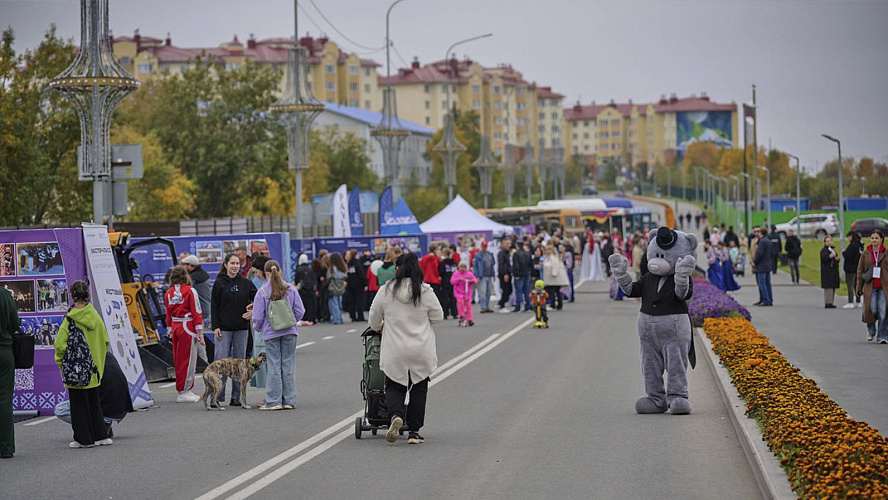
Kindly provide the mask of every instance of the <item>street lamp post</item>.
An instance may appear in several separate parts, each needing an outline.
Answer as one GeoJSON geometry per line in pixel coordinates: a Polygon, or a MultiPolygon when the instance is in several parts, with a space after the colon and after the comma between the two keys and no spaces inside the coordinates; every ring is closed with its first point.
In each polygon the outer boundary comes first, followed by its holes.
{"type": "MultiPolygon", "coordinates": [[[[744,213],[747,225],[749,220],[748,205],[748,191],[744,189],[744,213]]],[[[744,184],[746,185],[751,184],[752,180],[750,175],[745,172],[740,172],[740,174],[745,180],[744,184]]],[[[744,230],[748,235],[749,232],[749,227],[745,227],[744,230]]]]}
{"type": "Polygon", "coordinates": [[[770,179],[770,170],[765,167],[756,165],[756,169],[757,168],[766,172],[767,194],[767,219],[768,231],[770,232],[772,227],[771,210],[771,202],[770,179]]]}
{"type": "Polygon", "coordinates": [[[800,228],[800,174],[799,159],[797,156],[787,153],[785,154],[796,161],[796,210],[797,214],[796,221],[796,232],[798,237],[801,237],[800,228]]]}
{"type": "Polygon", "coordinates": [[[735,227],[739,228],[739,213],[736,208],[737,204],[736,202],[739,200],[739,194],[740,180],[737,175],[730,175],[729,178],[734,180],[735,184],[733,193],[734,201],[732,207],[735,213],[734,222],[735,227]]]}
{"type": "Polygon", "coordinates": [[[836,143],[838,148],[838,171],[839,193],[839,222],[840,226],[839,230],[840,250],[844,252],[844,206],[843,183],[843,174],[841,150],[841,144],[840,140],[825,134],[822,134],[823,137],[836,143]]]}

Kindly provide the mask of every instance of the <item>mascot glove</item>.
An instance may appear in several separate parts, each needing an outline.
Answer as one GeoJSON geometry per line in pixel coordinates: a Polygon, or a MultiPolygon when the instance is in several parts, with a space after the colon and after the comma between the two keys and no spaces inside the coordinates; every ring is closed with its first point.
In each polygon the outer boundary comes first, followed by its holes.
{"type": "Polygon", "coordinates": [[[675,276],[678,277],[685,278],[689,277],[694,270],[696,266],[696,260],[694,256],[689,255],[681,257],[677,260],[675,268],[675,276]]]}
{"type": "Polygon", "coordinates": [[[621,255],[617,254],[611,254],[608,259],[612,272],[617,276],[626,274],[628,269],[628,260],[621,255]]]}

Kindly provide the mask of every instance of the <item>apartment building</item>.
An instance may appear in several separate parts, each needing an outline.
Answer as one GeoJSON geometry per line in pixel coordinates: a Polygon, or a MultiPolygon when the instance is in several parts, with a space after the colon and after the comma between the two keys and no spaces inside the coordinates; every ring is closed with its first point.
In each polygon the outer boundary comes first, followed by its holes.
{"type": "Polygon", "coordinates": [[[707,95],[679,98],[673,93],[668,99],[664,94],[658,101],[651,103],[615,103],[583,105],[579,103],[564,109],[565,145],[568,154],[584,156],[593,165],[614,161],[633,166],[643,163],[651,164],[664,164],[678,156],[682,156],[689,145],[698,141],[712,142],[721,147],[735,147],[739,139],[737,103],[723,104],[712,102],[707,95]]]}
{"type": "MultiPolygon", "coordinates": [[[[137,30],[132,37],[111,37],[112,53],[124,68],[143,82],[166,75],[173,75],[187,70],[195,65],[198,58],[205,60],[213,58],[223,64],[226,70],[236,69],[250,61],[261,64],[268,64],[280,71],[282,86],[286,75],[287,53],[293,46],[293,38],[282,37],[257,40],[251,34],[244,45],[235,34],[233,39],[214,47],[180,47],[173,45],[169,35],[164,39],[141,36],[137,30]]],[[[373,110],[381,109],[381,98],[377,86],[379,64],[372,60],[360,58],[355,53],[346,53],[334,42],[325,37],[315,38],[307,36],[299,39],[299,45],[306,49],[308,68],[308,81],[316,98],[320,101],[373,110]]]]}

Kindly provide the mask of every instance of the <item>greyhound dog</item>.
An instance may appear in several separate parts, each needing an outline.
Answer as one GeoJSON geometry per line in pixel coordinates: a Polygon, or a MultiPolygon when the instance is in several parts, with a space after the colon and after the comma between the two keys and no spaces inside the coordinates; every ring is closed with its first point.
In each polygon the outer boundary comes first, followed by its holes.
{"type": "Polygon", "coordinates": [[[215,409],[224,410],[219,404],[218,396],[223,386],[221,377],[226,376],[241,382],[241,398],[242,408],[247,409],[252,408],[247,405],[246,395],[248,384],[254,374],[266,361],[266,353],[261,353],[256,357],[245,359],[227,358],[214,361],[204,370],[203,375],[205,390],[201,398],[204,402],[207,410],[215,409]]]}

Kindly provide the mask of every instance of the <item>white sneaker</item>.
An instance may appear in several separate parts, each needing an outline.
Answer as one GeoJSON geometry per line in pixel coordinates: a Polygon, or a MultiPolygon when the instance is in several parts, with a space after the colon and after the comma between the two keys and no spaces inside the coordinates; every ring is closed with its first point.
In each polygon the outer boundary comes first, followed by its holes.
{"type": "Polygon", "coordinates": [[[849,303],[841,307],[844,309],[851,309],[855,308],[855,307],[854,303],[849,303]]]}
{"type": "Polygon", "coordinates": [[[192,403],[197,402],[201,399],[199,396],[190,391],[185,391],[178,394],[176,401],[178,403],[192,403]]]}
{"type": "Polygon", "coordinates": [[[111,438],[105,438],[107,439],[101,440],[96,442],[96,445],[101,446],[105,446],[114,444],[111,438]]]}
{"type": "Polygon", "coordinates": [[[867,337],[867,341],[872,341],[874,339],[874,335],[870,334],[868,334],[867,337]]]}
{"type": "Polygon", "coordinates": [[[856,307],[859,308],[863,308],[863,306],[861,302],[857,302],[859,303],[856,303],[856,307]]]}
{"type": "Polygon", "coordinates": [[[95,444],[89,445],[83,445],[78,442],[74,441],[70,443],[69,444],[69,448],[75,449],[84,448],[91,448],[95,446],[95,444]]]}

